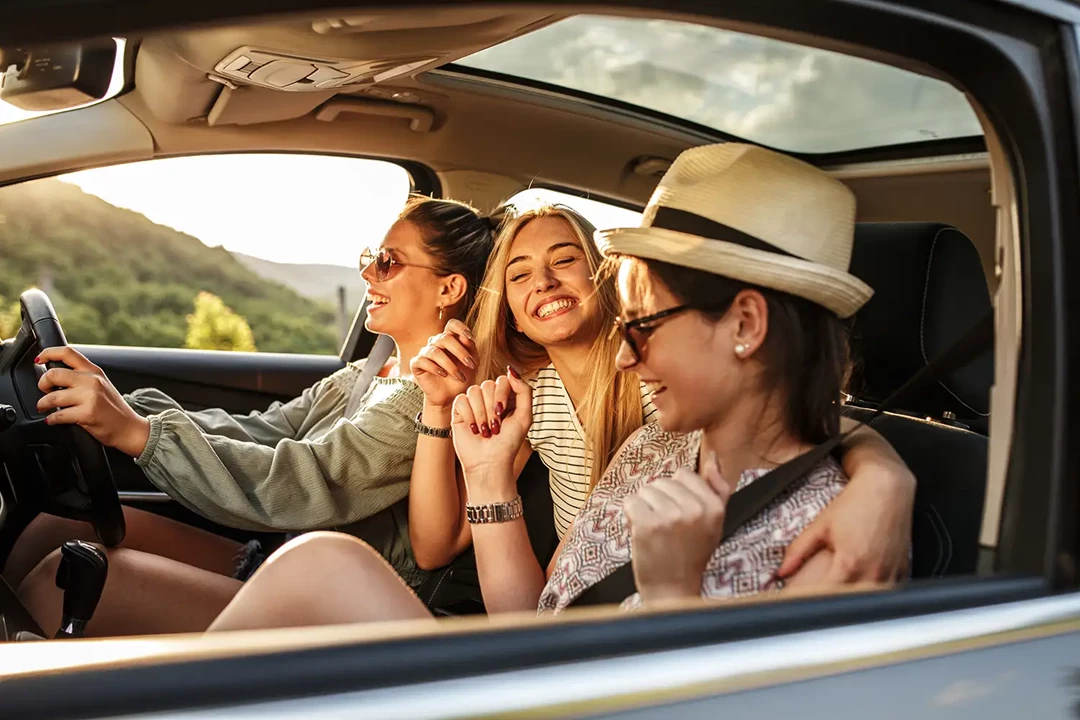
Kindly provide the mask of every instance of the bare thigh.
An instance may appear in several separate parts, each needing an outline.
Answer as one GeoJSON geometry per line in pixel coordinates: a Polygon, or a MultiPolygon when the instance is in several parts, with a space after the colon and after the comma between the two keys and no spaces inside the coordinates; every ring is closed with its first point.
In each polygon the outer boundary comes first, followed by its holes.
{"type": "MultiPolygon", "coordinates": [[[[127,533],[120,547],[157,555],[222,575],[231,576],[235,569],[238,555],[243,546],[237,542],[159,515],[129,507],[123,507],[127,533]]],[[[88,523],[42,514],[33,520],[19,537],[4,567],[3,578],[16,587],[47,555],[67,541],[75,539],[97,542],[93,527],[88,523]]]]}
{"type": "Polygon", "coordinates": [[[424,604],[378,552],[358,539],[341,533],[317,532],[307,534],[288,543],[270,557],[241,589],[209,629],[213,631],[327,625],[425,618],[435,621],[424,604]]]}
{"type": "MultiPolygon", "coordinates": [[[[87,636],[96,637],[197,632],[205,630],[244,584],[239,580],[163,557],[128,549],[108,549],[109,566],[106,584],[98,607],[87,627],[87,636]]],[[[60,626],[63,594],[54,583],[60,552],[55,550],[27,575],[19,587],[18,593],[39,626],[51,636],[60,626]]]]}

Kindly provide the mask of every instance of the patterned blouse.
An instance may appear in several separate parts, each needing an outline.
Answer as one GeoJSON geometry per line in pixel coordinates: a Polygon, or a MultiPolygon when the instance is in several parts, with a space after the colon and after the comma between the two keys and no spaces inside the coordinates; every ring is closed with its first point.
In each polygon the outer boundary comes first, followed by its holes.
{"type": "MultiPolygon", "coordinates": [[[[622,510],[624,501],[646,483],[673,475],[681,468],[697,469],[702,434],[700,430],[684,435],[664,432],[656,423],[641,428],[607,470],[576,519],[540,598],[538,613],[558,613],[589,588],[631,559],[630,533],[622,510]]],[[[706,567],[701,588],[703,597],[739,597],[781,589],[783,581],[776,576],[787,547],[844,488],[847,479],[838,463],[830,458],[818,465],[807,478],[779,496],[773,503],[718,547],[706,567]]],[[[768,469],[745,470],[738,481],[736,492],[765,474],[768,469]]],[[[623,601],[624,610],[641,605],[637,593],[623,601]]]]}

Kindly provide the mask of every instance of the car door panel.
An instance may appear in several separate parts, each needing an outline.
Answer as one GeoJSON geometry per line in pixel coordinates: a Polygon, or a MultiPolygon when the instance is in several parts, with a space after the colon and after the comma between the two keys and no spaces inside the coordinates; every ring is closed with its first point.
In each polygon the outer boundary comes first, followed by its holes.
{"type": "Polygon", "coordinates": [[[80,346],[79,350],[102,369],[122,393],[145,387],[158,388],[187,408],[191,410],[218,407],[238,414],[264,409],[274,401],[287,402],[323,378],[342,368],[344,364],[337,356],[295,355],[268,353],[239,353],[216,351],[94,346],[80,346]]]}

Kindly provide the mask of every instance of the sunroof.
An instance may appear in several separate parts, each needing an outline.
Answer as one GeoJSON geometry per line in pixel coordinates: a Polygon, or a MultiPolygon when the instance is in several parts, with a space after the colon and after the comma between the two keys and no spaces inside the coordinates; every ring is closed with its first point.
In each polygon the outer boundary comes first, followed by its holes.
{"type": "Polygon", "coordinates": [[[963,94],[948,83],[867,60],[761,37],[684,22],[581,15],[572,17],[459,60],[458,65],[521,78],[638,106],[782,150],[800,153],[827,153],[982,135],[978,120],[963,94]]]}

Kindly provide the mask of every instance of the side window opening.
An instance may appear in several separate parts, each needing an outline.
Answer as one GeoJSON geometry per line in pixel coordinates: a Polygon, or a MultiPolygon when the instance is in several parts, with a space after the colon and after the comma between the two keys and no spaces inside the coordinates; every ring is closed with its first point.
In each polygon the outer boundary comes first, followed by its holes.
{"type": "Polygon", "coordinates": [[[19,324],[18,296],[31,285],[43,288],[53,300],[70,343],[318,354],[335,354],[365,291],[357,266],[361,249],[378,243],[408,198],[412,182],[406,169],[389,161],[301,154],[227,154],[164,159],[82,171],[0,188],[0,302],[0,337],[12,337],[19,324]]]}

